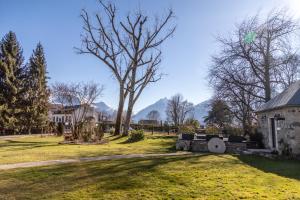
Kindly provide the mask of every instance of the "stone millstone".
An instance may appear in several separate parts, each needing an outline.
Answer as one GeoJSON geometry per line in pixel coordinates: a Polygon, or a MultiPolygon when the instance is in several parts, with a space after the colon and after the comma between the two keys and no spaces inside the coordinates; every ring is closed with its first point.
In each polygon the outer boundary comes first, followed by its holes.
{"type": "Polygon", "coordinates": [[[218,138],[211,138],[208,142],[208,148],[209,152],[216,153],[224,153],[226,149],[225,143],[222,139],[218,138]]]}

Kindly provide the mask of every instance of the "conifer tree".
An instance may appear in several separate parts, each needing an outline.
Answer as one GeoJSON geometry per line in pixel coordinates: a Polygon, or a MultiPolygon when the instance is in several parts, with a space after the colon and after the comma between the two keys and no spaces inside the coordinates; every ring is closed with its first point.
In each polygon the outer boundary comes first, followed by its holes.
{"type": "Polygon", "coordinates": [[[1,127],[15,131],[21,128],[17,126],[18,122],[19,116],[22,112],[22,108],[20,104],[19,100],[22,94],[22,88],[24,81],[24,68],[23,63],[24,59],[22,54],[23,54],[21,47],[16,37],[15,33],[11,31],[6,34],[0,43],[0,127],[1,127]]]}
{"type": "Polygon", "coordinates": [[[32,55],[29,60],[27,67],[27,100],[26,109],[27,111],[25,117],[27,121],[27,128],[29,135],[31,132],[31,127],[39,128],[43,128],[47,125],[48,117],[48,104],[49,92],[47,88],[47,82],[46,61],[43,48],[40,42],[38,44],[32,55]]]}

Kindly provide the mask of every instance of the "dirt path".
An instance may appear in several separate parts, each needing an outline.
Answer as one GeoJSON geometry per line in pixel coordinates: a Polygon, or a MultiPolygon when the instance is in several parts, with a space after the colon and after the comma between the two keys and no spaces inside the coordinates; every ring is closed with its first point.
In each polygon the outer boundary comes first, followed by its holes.
{"type": "Polygon", "coordinates": [[[111,160],[118,159],[139,158],[149,158],[153,157],[170,156],[186,155],[190,155],[193,153],[187,152],[181,152],[177,153],[173,153],[153,154],[138,154],[118,155],[105,156],[93,157],[86,157],[75,159],[69,159],[53,160],[43,161],[29,162],[10,164],[4,164],[0,165],[0,170],[4,170],[22,168],[34,167],[43,166],[53,165],[71,163],[85,162],[94,161],[98,161],[111,160]]]}

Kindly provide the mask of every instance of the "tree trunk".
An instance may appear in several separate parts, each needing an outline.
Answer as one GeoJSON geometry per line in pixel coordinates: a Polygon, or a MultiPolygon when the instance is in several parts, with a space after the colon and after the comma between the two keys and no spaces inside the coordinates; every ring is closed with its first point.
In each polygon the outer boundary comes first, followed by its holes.
{"type": "Polygon", "coordinates": [[[266,53],[265,62],[264,72],[265,80],[264,86],[265,88],[265,102],[268,102],[271,98],[271,90],[270,73],[270,40],[268,40],[266,53]]]}
{"type": "Polygon", "coordinates": [[[271,92],[270,77],[268,76],[266,77],[265,86],[265,102],[268,102],[271,98],[271,92]]]}
{"type": "MultiPolygon", "coordinates": [[[[132,73],[130,88],[128,103],[128,106],[126,116],[124,128],[123,135],[126,136],[130,133],[128,132],[130,127],[131,117],[134,104],[135,89],[136,79],[136,73],[137,67],[134,67],[132,70],[131,75],[132,73]]],[[[137,66],[136,62],[134,65],[135,66],[137,66]]]]}
{"type": "Polygon", "coordinates": [[[130,94],[128,102],[128,107],[126,115],[126,119],[125,121],[123,135],[126,136],[129,134],[129,130],[130,126],[131,118],[132,113],[134,104],[133,103],[134,93],[132,92],[130,92],[130,94]]]}
{"type": "Polygon", "coordinates": [[[123,85],[120,84],[119,102],[117,114],[115,128],[115,133],[113,134],[118,135],[122,134],[121,133],[122,127],[122,118],[124,103],[124,89],[123,85]]]}

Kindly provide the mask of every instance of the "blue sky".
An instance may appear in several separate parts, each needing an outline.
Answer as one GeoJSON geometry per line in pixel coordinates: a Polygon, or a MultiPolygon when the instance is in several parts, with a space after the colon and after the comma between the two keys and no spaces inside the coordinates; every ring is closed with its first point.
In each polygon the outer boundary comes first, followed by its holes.
{"type": "MultiPolygon", "coordinates": [[[[246,17],[256,14],[259,10],[263,13],[279,7],[289,8],[291,13],[297,18],[300,8],[300,1],[294,0],[187,0],[120,0],[115,1],[119,10],[124,14],[137,8],[141,8],[146,13],[150,15],[159,15],[165,13],[166,9],[173,8],[176,16],[177,29],[173,37],[163,44],[163,61],[161,65],[162,72],[167,74],[162,80],[146,89],[137,103],[134,110],[137,111],[161,98],[168,97],[180,92],[188,100],[196,104],[208,99],[212,96],[212,92],[207,82],[207,74],[210,63],[210,56],[218,51],[218,46],[215,40],[215,36],[229,34],[234,25],[246,17]]],[[[39,40],[45,49],[50,79],[50,84],[57,81],[62,82],[93,81],[104,85],[105,89],[103,96],[100,100],[105,102],[113,107],[117,107],[118,99],[118,87],[106,67],[98,60],[92,56],[76,54],[74,47],[80,46],[80,33],[82,33],[82,22],[79,16],[82,8],[86,9],[91,13],[97,12],[97,0],[0,0],[0,38],[10,30],[14,31],[23,47],[25,58],[28,59],[39,40]]]]}

